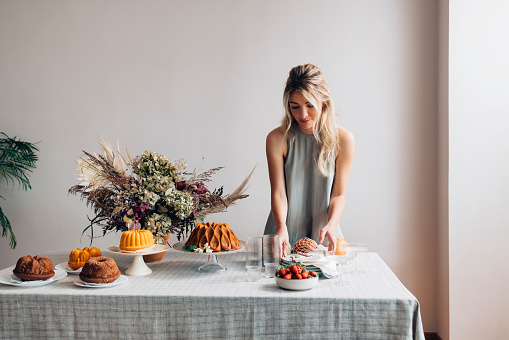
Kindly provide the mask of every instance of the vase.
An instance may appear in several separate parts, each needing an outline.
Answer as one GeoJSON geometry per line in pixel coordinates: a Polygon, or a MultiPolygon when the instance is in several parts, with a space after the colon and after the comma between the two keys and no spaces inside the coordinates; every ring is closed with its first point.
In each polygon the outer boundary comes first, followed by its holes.
{"type": "MultiPolygon", "coordinates": [[[[143,258],[145,263],[149,263],[160,262],[163,258],[166,253],[167,252],[160,252],[158,253],[146,255],[143,255],[143,258]]],[[[168,241],[170,235],[169,234],[163,237],[165,241],[164,245],[165,244],[166,245],[168,241]]]]}

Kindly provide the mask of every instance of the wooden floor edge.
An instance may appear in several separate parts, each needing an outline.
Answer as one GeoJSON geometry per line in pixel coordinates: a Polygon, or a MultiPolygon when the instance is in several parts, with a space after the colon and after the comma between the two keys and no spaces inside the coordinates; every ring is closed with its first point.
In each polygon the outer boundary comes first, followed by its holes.
{"type": "Polygon", "coordinates": [[[424,332],[425,339],[428,340],[442,340],[442,339],[438,333],[436,332],[424,332]]]}

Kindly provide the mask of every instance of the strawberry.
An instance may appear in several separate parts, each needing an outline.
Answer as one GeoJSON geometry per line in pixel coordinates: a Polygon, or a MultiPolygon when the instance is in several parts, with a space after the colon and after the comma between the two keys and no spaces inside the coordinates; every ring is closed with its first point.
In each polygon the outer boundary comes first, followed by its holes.
{"type": "Polygon", "coordinates": [[[303,279],[307,279],[308,277],[308,275],[309,273],[305,271],[301,273],[301,275],[303,279]]]}
{"type": "Polygon", "coordinates": [[[293,264],[290,268],[291,273],[297,275],[295,274],[299,274],[300,270],[300,267],[294,264],[294,266],[293,264]]]}
{"type": "Polygon", "coordinates": [[[315,271],[311,271],[310,273],[309,271],[309,276],[314,277],[318,276],[316,272],[315,271]]]}
{"type": "Polygon", "coordinates": [[[297,274],[295,275],[296,279],[303,279],[303,276],[301,274],[297,274]]]}
{"type": "Polygon", "coordinates": [[[291,274],[287,274],[282,277],[285,279],[292,279],[292,275],[291,274]]]}

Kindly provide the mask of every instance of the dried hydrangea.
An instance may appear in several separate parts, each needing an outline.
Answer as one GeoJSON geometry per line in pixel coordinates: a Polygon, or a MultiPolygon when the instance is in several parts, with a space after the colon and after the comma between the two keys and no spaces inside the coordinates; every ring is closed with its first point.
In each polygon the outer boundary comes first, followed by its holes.
{"type": "Polygon", "coordinates": [[[172,220],[166,215],[154,213],[147,218],[145,222],[144,229],[151,231],[154,235],[159,236],[164,236],[168,234],[172,225],[172,220]]]}
{"type": "Polygon", "coordinates": [[[164,200],[167,206],[173,208],[177,217],[182,220],[187,218],[193,211],[194,204],[192,196],[187,192],[180,191],[175,188],[170,188],[166,193],[164,200]]]}
{"type": "Polygon", "coordinates": [[[177,173],[175,168],[172,164],[166,157],[155,152],[149,151],[145,151],[145,153],[138,158],[136,160],[134,164],[134,172],[142,177],[147,178],[156,174],[170,177],[172,181],[176,181],[177,173]]]}

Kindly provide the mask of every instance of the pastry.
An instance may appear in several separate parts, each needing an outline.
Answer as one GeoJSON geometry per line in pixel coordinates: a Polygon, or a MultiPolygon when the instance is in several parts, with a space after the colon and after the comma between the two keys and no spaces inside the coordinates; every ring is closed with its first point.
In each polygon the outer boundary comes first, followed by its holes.
{"type": "Polygon", "coordinates": [[[309,238],[306,237],[299,240],[294,244],[293,251],[295,253],[307,253],[314,252],[318,250],[318,246],[316,242],[313,240],[309,238]]]}
{"type": "Polygon", "coordinates": [[[113,282],[119,278],[121,274],[118,268],[114,259],[109,257],[101,256],[99,257],[94,257],[87,260],[79,276],[82,281],[92,283],[109,283],[113,282]]]}
{"type": "Polygon", "coordinates": [[[44,256],[42,257],[38,255],[34,257],[29,255],[19,258],[15,268],[12,273],[17,277],[25,281],[46,280],[54,276],[55,274],[52,261],[48,257],[44,256]]]}
{"type": "Polygon", "coordinates": [[[152,233],[148,230],[128,230],[123,233],[121,237],[120,244],[120,249],[128,251],[135,251],[153,246],[155,244],[154,239],[152,233]]]}
{"type": "Polygon", "coordinates": [[[85,247],[83,250],[79,248],[72,250],[69,256],[68,265],[72,269],[76,270],[84,266],[85,262],[92,257],[102,256],[101,251],[96,247],[90,247],[92,248],[85,247]]]}
{"type": "Polygon", "coordinates": [[[186,242],[185,247],[195,246],[202,249],[203,249],[207,243],[212,251],[219,251],[230,250],[239,248],[241,244],[232,229],[225,223],[201,223],[196,226],[186,242]]]}

